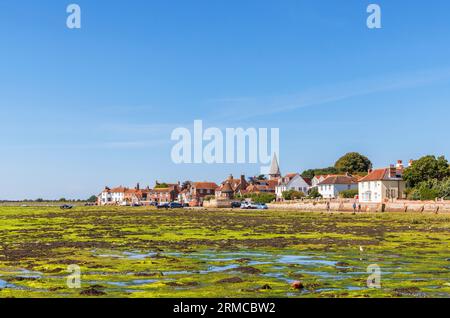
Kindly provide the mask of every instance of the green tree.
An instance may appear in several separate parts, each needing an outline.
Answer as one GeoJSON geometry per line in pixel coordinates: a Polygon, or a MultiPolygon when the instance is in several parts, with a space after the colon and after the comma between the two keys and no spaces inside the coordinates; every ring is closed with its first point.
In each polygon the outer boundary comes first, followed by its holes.
{"type": "Polygon", "coordinates": [[[356,194],[357,196],[359,192],[358,189],[352,189],[348,190],[345,190],[340,192],[339,195],[341,198],[348,198],[352,199],[355,198],[356,194]]]}
{"type": "Polygon", "coordinates": [[[244,198],[251,198],[253,202],[258,203],[269,203],[273,202],[276,198],[276,195],[272,193],[251,193],[253,194],[248,194],[244,195],[244,198]]]}
{"type": "Polygon", "coordinates": [[[339,172],[344,173],[349,173],[351,174],[361,172],[366,172],[372,167],[372,163],[367,157],[360,154],[356,152],[352,152],[344,155],[335,163],[335,167],[339,172]]]}
{"type": "Polygon", "coordinates": [[[403,176],[406,182],[408,187],[415,187],[422,182],[431,180],[435,179],[440,181],[450,176],[450,168],[447,160],[443,156],[436,158],[435,156],[429,155],[430,156],[425,156],[416,161],[409,167],[405,169],[403,176]]]}
{"type": "Polygon", "coordinates": [[[317,187],[313,187],[315,188],[311,188],[308,193],[308,198],[314,199],[319,198],[323,197],[322,196],[319,192],[317,187]]]}
{"type": "Polygon", "coordinates": [[[93,203],[97,202],[97,196],[93,195],[87,199],[87,202],[93,203]]]}
{"type": "Polygon", "coordinates": [[[447,178],[440,182],[437,188],[439,193],[439,197],[444,199],[449,200],[450,198],[450,177],[447,178]]]}
{"type": "Polygon", "coordinates": [[[318,175],[322,175],[337,174],[338,172],[338,170],[334,167],[327,167],[329,168],[313,169],[305,170],[301,175],[306,178],[312,179],[314,176],[318,175]]]}
{"type": "Polygon", "coordinates": [[[439,191],[438,189],[440,181],[436,180],[427,180],[429,181],[424,181],[416,185],[410,192],[408,196],[409,199],[414,200],[434,200],[439,197],[439,191]]]}
{"type": "Polygon", "coordinates": [[[305,195],[303,192],[302,192],[294,190],[283,191],[282,195],[285,200],[293,200],[300,199],[306,196],[305,195]]]}
{"type": "Polygon", "coordinates": [[[159,183],[161,184],[157,184],[155,187],[155,189],[164,189],[169,188],[169,187],[167,183],[159,183]]]}

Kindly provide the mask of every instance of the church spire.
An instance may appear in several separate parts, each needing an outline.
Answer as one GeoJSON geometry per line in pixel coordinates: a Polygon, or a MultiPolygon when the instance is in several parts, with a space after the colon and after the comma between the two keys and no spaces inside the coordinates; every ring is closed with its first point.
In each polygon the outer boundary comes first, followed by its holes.
{"type": "Polygon", "coordinates": [[[271,180],[275,180],[281,177],[281,174],[276,153],[274,153],[274,154],[269,172],[269,176],[271,180]]]}

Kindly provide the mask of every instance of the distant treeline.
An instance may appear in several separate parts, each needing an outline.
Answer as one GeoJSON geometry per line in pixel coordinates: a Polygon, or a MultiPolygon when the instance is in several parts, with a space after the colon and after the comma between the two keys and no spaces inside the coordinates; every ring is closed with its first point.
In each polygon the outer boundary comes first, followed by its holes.
{"type": "Polygon", "coordinates": [[[34,199],[14,200],[0,200],[0,203],[46,203],[67,202],[96,202],[97,200],[97,196],[93,195],[87,199],[68,199],[64,198],[56,199],[48,199],[40,198],[34,199]]]}

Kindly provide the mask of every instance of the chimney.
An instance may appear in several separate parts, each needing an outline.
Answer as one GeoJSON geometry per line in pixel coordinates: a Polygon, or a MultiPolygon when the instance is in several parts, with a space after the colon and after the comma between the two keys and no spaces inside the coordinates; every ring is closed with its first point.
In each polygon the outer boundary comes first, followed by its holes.
{"type": "Polygon", "coordinates": [[[397,174],[397,170],[395,166],[396,165],[390,165],[389,172],[389,177],[391,178],[395,178],[397,174]]]}
{"type": "Polygon", "coordinates": [[[409,167],[411,167],[413,165],[414,161],[415,160],[411,159],[409,161],[409,167]]]}
{"type": "Polygon", "coordinates": [[[403,162],[402,160],[398,160],[397,163],[397,167],[396,165],[397,169],[402,170],[403,170],[404,167],[403,162]]]}
{"type": "Polygon", "coordinates": [[[246,181],[245,176],[243,173],[240,177],[240,182],[242,186],[246,185],[246,181]]]}
{"type": "Polygon", "coordinates": [[[140,190],[140,185],[141,184],[137,183],[136,188],[136,190],[140,190]]]}
{"type": "Polygon", "coordinates": [[[371,174],[373,171],[373,169],[371,168],[368,169],[368,174],[371,174]]]}

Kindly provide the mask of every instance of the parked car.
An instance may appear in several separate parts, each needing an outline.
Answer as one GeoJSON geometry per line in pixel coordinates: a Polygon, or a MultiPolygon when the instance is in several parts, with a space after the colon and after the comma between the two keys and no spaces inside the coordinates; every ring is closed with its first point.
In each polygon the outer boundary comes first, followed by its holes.
{"type": "Polygon", "coordinates": [[[262,210],[267,210],[268,208],[266,204],[262,203],[258,204],[256,204],[257,209],[262,210]]]}
{"type": "Polygon", "coordinates": [[[68,205],[66,204],[61,206],[60,205],[60,209],[64,210],[71,209],[74,207],[72,205],[68,205]]]}
{"type": "Polygon", "coordinates": [[[231,208],[240,208],[242,204],[241,202],[235,201],[231,203],[231,208]]]}
{"type": "Polygon", "coordinates": [[[257,209],[257,206],[254,204],[250,202],[244,201],[241,205],[241,209],[257,209]]]}
{"type": "Polygon", "coordinates": [[[158,209],[162,209],[163,208],[168,209],[169,207],[169,203],[159,203],[157,206],[158,209]]]}
{"type": "Polygon", "coordinates": [[[169,208],[172,209],[176,209],[183,208],[183,205],[180,203],[176,202],[172,202],[170,203],[169,204],[169,208]]]}

